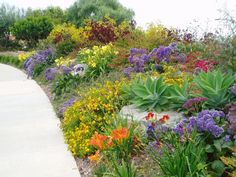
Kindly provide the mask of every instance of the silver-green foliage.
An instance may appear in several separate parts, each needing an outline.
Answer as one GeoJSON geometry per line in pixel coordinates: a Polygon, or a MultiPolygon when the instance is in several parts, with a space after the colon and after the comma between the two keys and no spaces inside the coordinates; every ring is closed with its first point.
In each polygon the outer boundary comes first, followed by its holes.
{"type": "Polygon", "coordinates": [[[222,72],[219,70],[216,70],[207,72],[201,72],[199,75],[195,76],[194,81],[199,89],[200,89],[201,93],[197,94],[198,96],[208,98],[208,100],[206,103],[206,107],[209,108],[221,108],[230,101],[232,97],[232,93],[229,92],[229,89],[231,85],[232,85],[234,81],[234,77],[230,73],[226,74],[222,72]]]}
{"type": "Polygon", "coordinates": [[[154,79],[150,77],[148,77],[146,81],[140,80],[134,81],[131,85],[126,87],[123,89],[124,93],[123,97],[126,97],[126,99],[130,99],[130,102],[134,104],[139,108],[146,111],[156,111],[158,112],[164,110],[168,107],[168,93],[169,87],[163,82],[163,78],[161,77],[154,79]]]}
{"type": "Polygon", "coordinates": [[[183,104],[190,98],[189,87],[189,85],[187,81],[183,81],[185,82],[181,85],[180,85],[176,83],[170,87],[169,92],[170,93],[169,100],[171,102],[171,106],[170,107],[174,109],[181,109],[183,104]]]}

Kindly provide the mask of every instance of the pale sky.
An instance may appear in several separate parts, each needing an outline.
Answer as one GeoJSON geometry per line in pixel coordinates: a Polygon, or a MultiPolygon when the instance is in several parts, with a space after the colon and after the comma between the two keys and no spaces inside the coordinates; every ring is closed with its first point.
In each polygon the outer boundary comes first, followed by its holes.
{"type": "MultiPolygon", "coordinates": [[[[218,10],[221,9],[226,9],[230,11],[232,15],[236,17],[236,0],[119,0],[123,5],[134,10],[136,15],[135,18],[139,26],[145,27],[147,23],[153,22],[157,23],[159,22],[169,27],[170,26],[181,28],[185,28],[191,25],[190,23],[197,24],[193,21],[198,21],[198,24],[204,29],[210,28],[216,26],[215,19],[220,17],[218,10]]],[[[24,8],[30,7],[34,9],[37,8],[44,8],[48,6],[59,6],[64,9],[70,6],[76,0],[0,0],[0,4],[3,2],[17,7],[24,8]]]]}

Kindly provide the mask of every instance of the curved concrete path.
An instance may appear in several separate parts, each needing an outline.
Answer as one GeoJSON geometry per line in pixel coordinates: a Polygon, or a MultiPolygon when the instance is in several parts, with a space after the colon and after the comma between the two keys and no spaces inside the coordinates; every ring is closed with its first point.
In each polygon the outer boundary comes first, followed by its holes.
{"type": "Polygon", "coordinates": [[[26,75],[20,71],[10,66],[6,65],[0,64],[0,176],[3,177],[78,177],[80,176],[74,159],[68,150],[64,140],[60,127],[60,121],[56,116],[47,97],[34,80],[27,80],[26,75]]]}

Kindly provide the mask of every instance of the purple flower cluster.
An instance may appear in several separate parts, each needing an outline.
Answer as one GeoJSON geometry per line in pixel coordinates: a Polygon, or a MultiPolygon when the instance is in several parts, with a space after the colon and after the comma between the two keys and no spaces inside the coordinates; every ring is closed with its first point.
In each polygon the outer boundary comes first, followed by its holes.
{"type": "MultiPolygon", "coordinates": [[[[139,73],[140,72],[144,72],[145,66],[146,63],[150,62],[150,59],[154,57],[155,63],[159,63],[164,62],[169,63],[170,61],[171,55],[175,52],[177,44],[176,43],[172,43],[168,46],[160,46],[159,48],[155,48],[148,54],[147,55],[147,51],[144,49],[131,48],[130,52],[129,61],[133,66],[128,68],[124,69],[124,74],[128,77],[130,77],[131,72],[135,72],[139,73]]],[[[179,62],[185,62],[187,58],[185,54],[176,54],[175,56],[175,60],[179,62]]],[[[156,65],[156,69],[160,72],[163,72],[163,68],[158,67],[161,65],[156,65]]]]}
{"type": "Polygon", "coordinates": [[[183,135],[185,130],[186,130],[189,132],[190,132],[194,129],[192,128],[196,128],[198,132],[208,132],[214,136],[215,137],[220,137],[224,131],[224,129],[220,126],[217,123],[217,118],[221,118],[225,117],[225,115],[222,111],[210,110],[205,110],[201,112],[200,112],[197,117],[191,117],[189,120],[185,119],[176,125],[173,129],[174,132],[180,135],[183,135]]]}
{"type": "Polygon", "coordinates": [[[41,64],[47,62],[48,59],[51,54],[52,56],[52,49],[50,48],[43,51],[40,51],[34,55],[26,59],[26,61],[24,63],[24,68],[28,76],[28,77],[32,77],[33,76],[33,72],[36,65],[41,64]]]}
{"type": "Polygon", "coordinates": [[[72,98],[67,101],[60,107],[59,112],[63,115],[67,108],[73,105],[76,101],[76,100],[74,97],[72,98]]]}
{"type": "Polygon", "coordinates": [[[176,62],[185,63],[186,63],[187,59],[187,56],[183,53],[179,53],[175,55],[174,54],[174,58],[176,62]]]}
{"type": "Polygon", "coordinates": [[[46,68],[45,75],[46,80],[50,81],[54,80],[55,77],[59,71],[57,68],[48,68],[47,70],[46,68]]]}
{"type": "Polygon", "coordinates": [[[189,99],[184,103],[182,107],[189,110],[195,109],[192,107],[197,106],[195,105],[203,102],[204,102],[208,100],[207,98],[199,97],[195,98],[193,98],[189,99]]]}
{"type": "Polygon", "coordinates": [[[154,48],[149,55],[149,57],[155,57],[158,62],[164,62],[169,63],[170,61],[170,57],[171,55],[176,49],[177,44],[176,43],[172,43],[168,46],[161,46],[158,48],[154,48]]]}
{"type": "Polygon", "coordinates": [[[229,132],[232,134],[236,134],[236,103],[235,103],[231,105],[229,109],[229,111],[227,115],[227,118],[229,122],[229,132]]]}
{"type": "Polygon", "coordinates": [[[150,58],[147,54],[146,50],[145,49],[141,49],[133,48],[130,50],[129,62],[134,65],[133,70],[136,72],[144,72],[144,67],[146,62],[148,62],[150,58]]]}
{"type": "Polygon", "coordinates": [[[232,93],[236,96],[236,83],[234,84],[233,85],[230,89],[232,93]]]}

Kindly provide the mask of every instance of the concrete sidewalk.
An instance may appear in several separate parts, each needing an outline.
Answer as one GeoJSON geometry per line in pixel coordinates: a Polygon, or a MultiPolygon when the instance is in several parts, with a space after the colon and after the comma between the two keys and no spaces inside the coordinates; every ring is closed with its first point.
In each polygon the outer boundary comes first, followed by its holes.
{"type": "Polygon", "coordinates": [[[69,151],[67,151],[67,147],[64,141],[60,127],[60,121],[56,116],[47,97],[34,80],[27,80],[26,75],[20,71],[10,66],[0,64],[0,176],[3,177],[80,177],[75,161],[69,151]]]}

